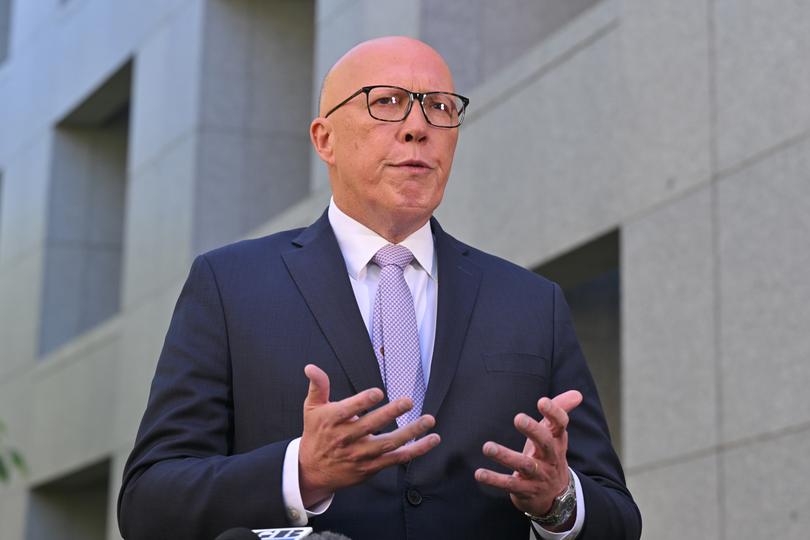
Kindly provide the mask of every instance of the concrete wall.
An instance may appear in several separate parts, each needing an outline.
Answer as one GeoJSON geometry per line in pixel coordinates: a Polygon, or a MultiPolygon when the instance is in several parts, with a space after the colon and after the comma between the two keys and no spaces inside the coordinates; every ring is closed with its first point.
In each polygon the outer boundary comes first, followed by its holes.
{"type": "MultiPolygon", "coordinates": [[[[802,538],[810,525],[807,453],[810,448],[810,408],[807,396],[810,311],[810,211],[810,68],[804,52],[810,48],[810,5],[782,0],[602,0],[566,4],[509,1],[495,14],[486,2],[396,2],[385,0],[185,0],[32,2],[12,1],[7,56],[0,70],[0,415],[31,466],[30,476],[0,487],[0,538],[36,538],[31,525],[48,494],[74,472],[108,462],[106,537],[115,539],[114,500],[171,312],[193,254],[212,245],[308,223],[321,213],[329,197],[323,168],[307,147],[306,129],[324,72],[346,49],[365,38],[394,33],[425,37],[448,56],[472,102],[460,139],[452,179],[438,216],[453,235],[532,269],[613,230],[620,233],[620,331],[620,388],[605,389],[618,400],[620,443],[630,485],[644,514],[645,538],[802,538]],[[48,247],[55,220],[51,204],[62,174],[58,125],[130,60],[132,64],[118,308],[43,356],[39,346],[48,294],[48,247]]],[[[104,507],[94,486],[87,507],[104,507]]]]}

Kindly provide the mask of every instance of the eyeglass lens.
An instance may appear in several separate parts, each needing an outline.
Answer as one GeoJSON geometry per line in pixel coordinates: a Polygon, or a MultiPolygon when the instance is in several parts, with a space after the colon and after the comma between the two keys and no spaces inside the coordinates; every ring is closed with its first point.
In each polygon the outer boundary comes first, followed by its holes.
{"type": "MultiPolygon", "coordinates": [[[[368,92],[368,106],[371,116],[377,119],[387,121],[402,121],[408,113],[410,95],[407,91],[394,87],[375,87],[368,92]]],[[[463,103],[461,99],[449,93],[436,92],[427,94],[424,98],[423,107],[426,117],[431,124],[441,127],[454,127],[460,123],[460,117],[463,107],[463,103]]]]}

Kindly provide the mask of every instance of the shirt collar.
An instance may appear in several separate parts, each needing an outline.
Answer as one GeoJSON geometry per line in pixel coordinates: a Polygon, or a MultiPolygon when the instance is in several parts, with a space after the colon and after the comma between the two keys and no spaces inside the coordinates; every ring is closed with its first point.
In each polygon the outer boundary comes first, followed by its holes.
{"type": "MultiPolygon", "coordinates": [[[[388,241],[364,225],[349,216],[339,209],[332,198],[328,210],[328,218],[333,230],[347,266],[348,273],[355,279],[361,279],[364,275],[369,262],[379,249],[390,243],[388,241]]],[[[429,220],[419,229],[398,244],[407,248],[413,253],[415,261],[427,272],[431,279],[435,279],[434,266],[434,243],[429,220]]]]}

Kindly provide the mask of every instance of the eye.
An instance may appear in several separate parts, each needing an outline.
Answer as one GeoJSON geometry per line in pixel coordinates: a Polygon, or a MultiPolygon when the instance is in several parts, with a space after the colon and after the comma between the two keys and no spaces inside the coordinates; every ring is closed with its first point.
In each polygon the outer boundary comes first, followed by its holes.
{"type": "Polygon", "coordinates": [[[444,116],[451,116],[455,114],[456,109],[449,96],[439,95],[432,95],[425,103],[427,107],[431,112],[444,116]]]}
{"type": "Polygon", "coordinates": [[[375,96],[374,100],[372,105],[377,106],[390,106],[397,105],[401,103],[401,97],[397,95],[386,95],[382,96],[375,96]]]}
{"type": "Polygon", "coordinates": [[[396,88],[390,87],[378,87],[371,90],[368,96],[369,105],[373,108],[378,109],[396,109],[398,110],[407,105],[409,98],[408,94],[396,88]]]}

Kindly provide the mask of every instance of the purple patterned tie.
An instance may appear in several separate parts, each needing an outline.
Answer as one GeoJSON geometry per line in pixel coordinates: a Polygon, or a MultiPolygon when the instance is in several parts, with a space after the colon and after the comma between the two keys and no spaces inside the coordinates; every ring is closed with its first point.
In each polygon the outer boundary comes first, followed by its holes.
{"type": "Polygon", "coordinates": [[[397,418],[397,422],[400,427],[420,417],[425,391],[425,385],[420,355],[420,346],[413,298],[403,275],[404,268],[413,260],[413,254],[403,246],[389,244],[378,251],[371,260],[381,268],[374,306],[372,324],[372,342],[390,402],[405,395],[413,400],[414,406],[409,412],[397,418]]]}

